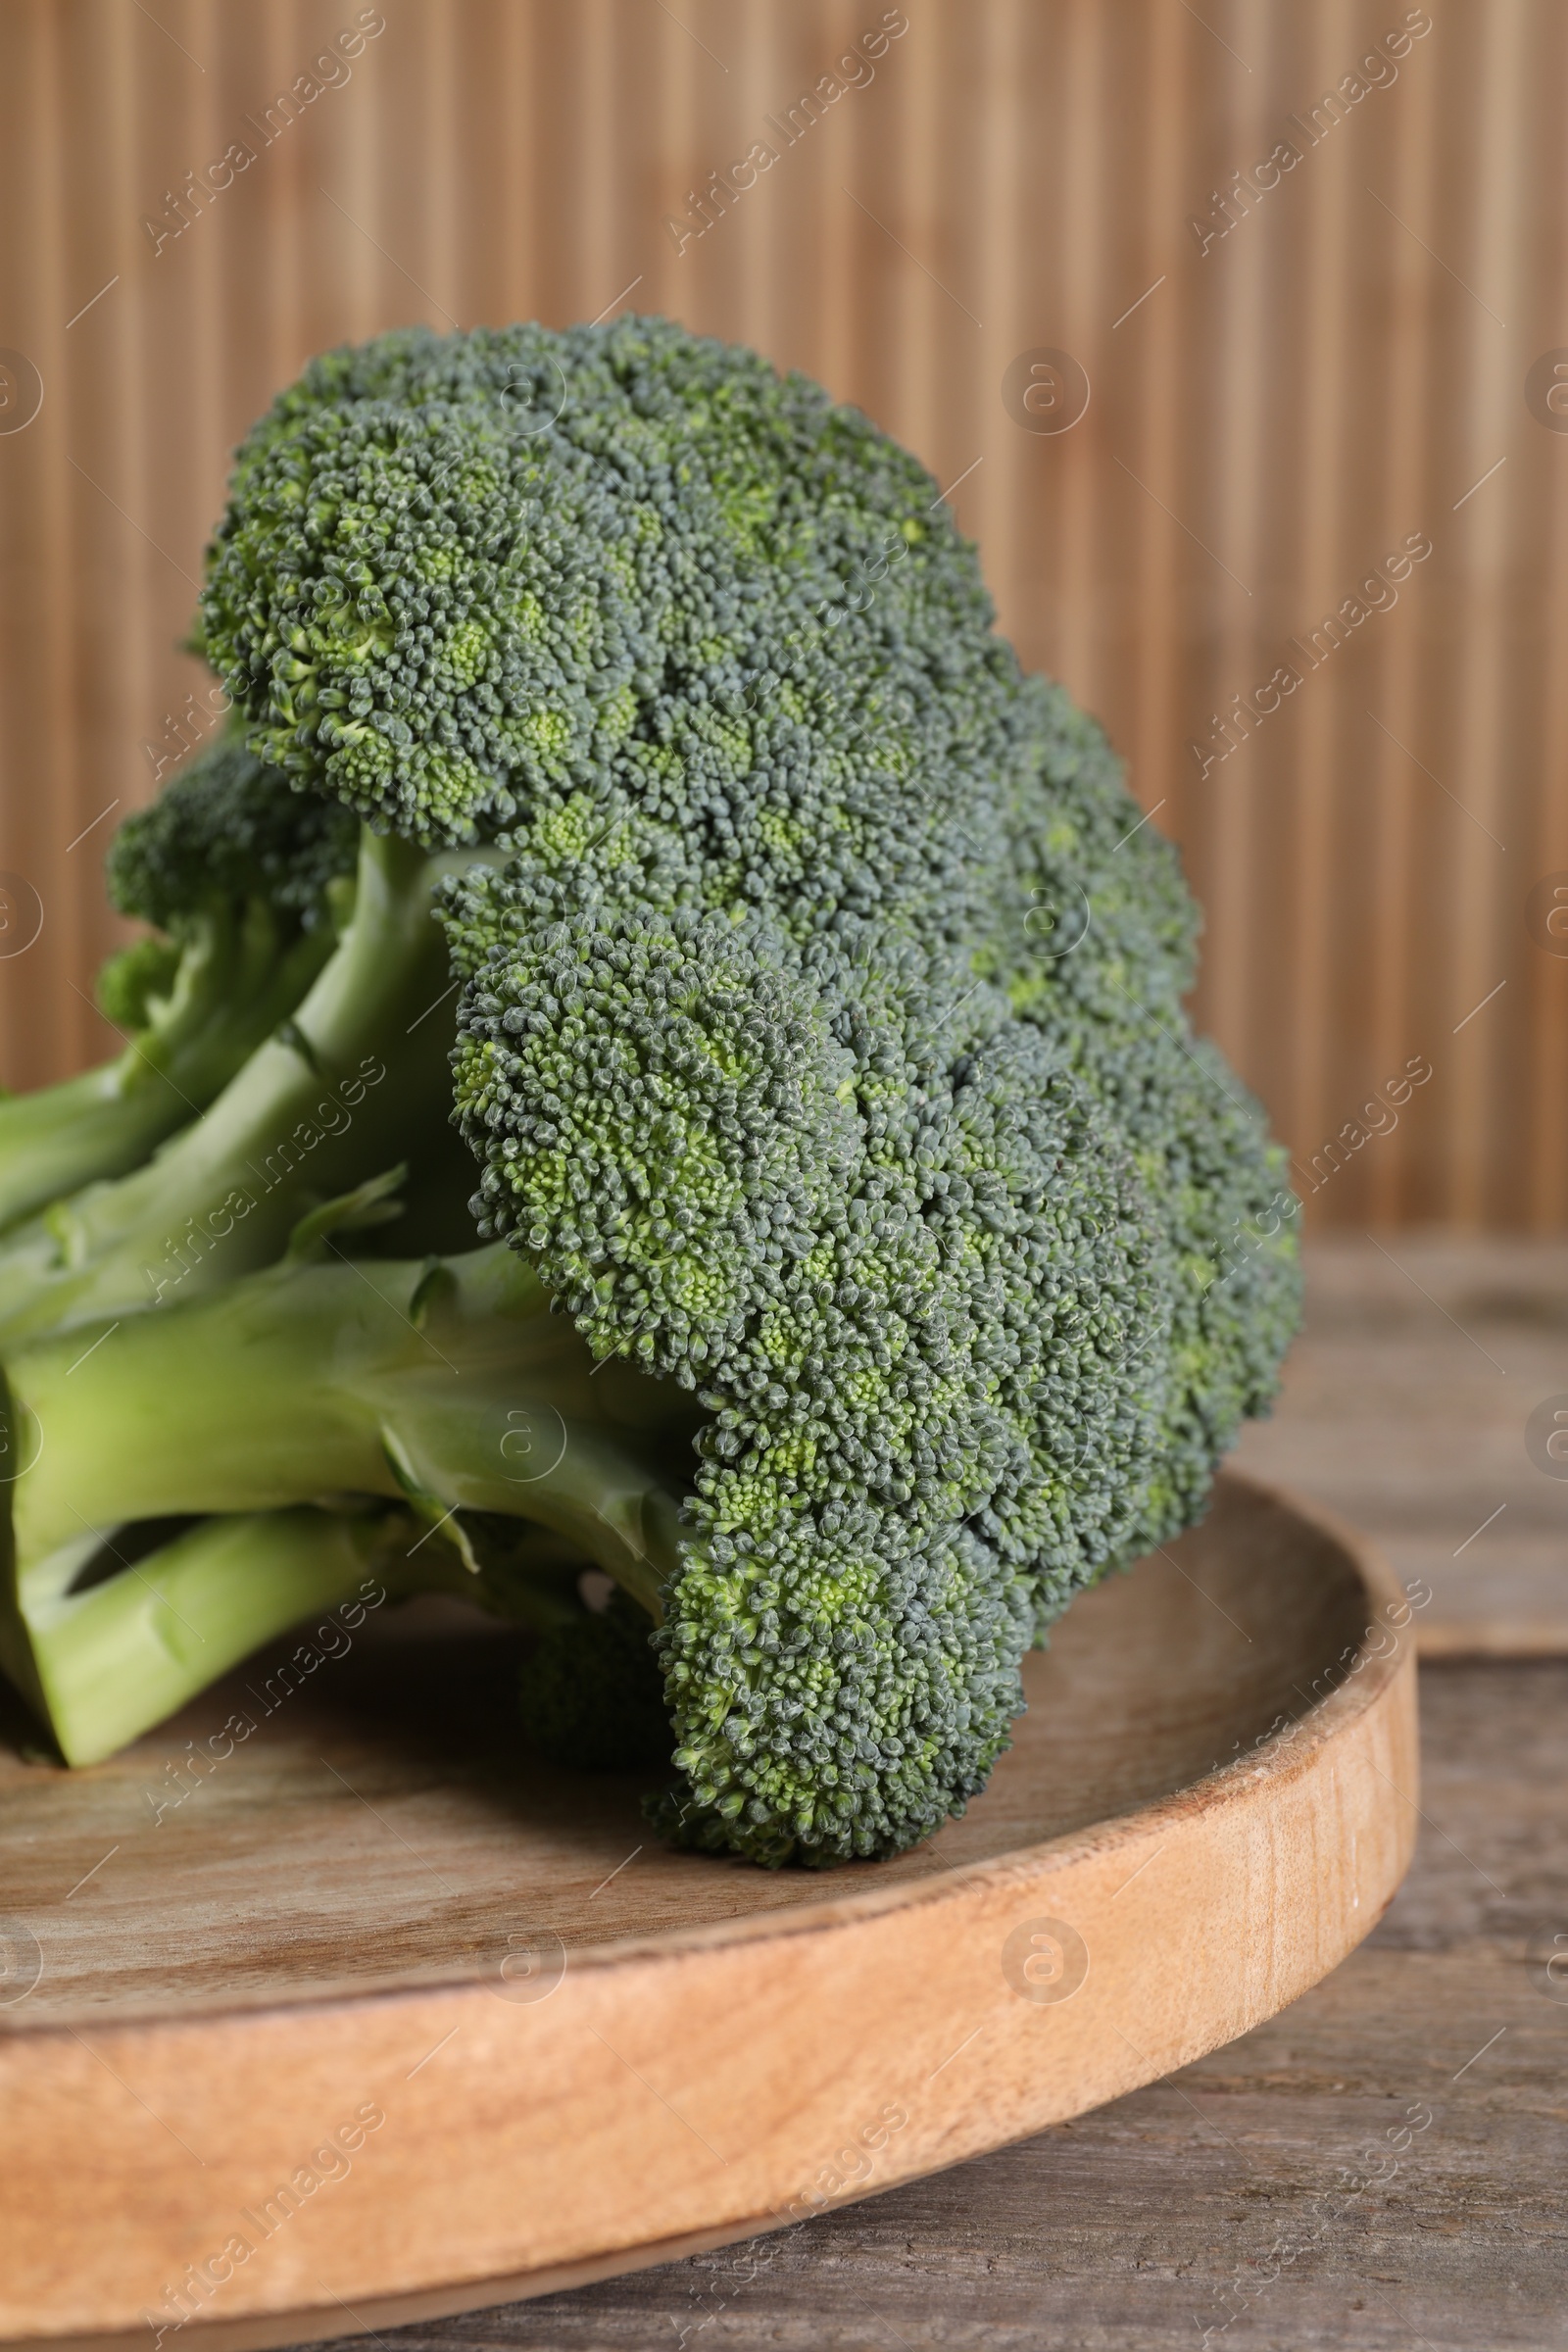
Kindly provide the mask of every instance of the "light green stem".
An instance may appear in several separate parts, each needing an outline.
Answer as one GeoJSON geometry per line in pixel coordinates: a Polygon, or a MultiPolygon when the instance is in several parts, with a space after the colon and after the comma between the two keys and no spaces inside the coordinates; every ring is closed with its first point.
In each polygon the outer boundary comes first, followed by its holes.
{"type": "MultiPolygon", "coordinates": [[[[385,1578],[378,1573],[387,1544],[388,1514],[340,1515],[301,1509],[204,1521],[170,1544],[155,1557],[80,1593],[43,1589],[50,1580],[36,1576],[20,1611],[0,1621],[0,1663],[49,1726],[67,1761],[76,1766],[99,1761],[168,1717],[260,1645],[311,1617],[387,1596],[385,1578]]],[[[50,1563],[56,1584],[74,1558],[50,1563]]]]}
{"type": "Polygon", "coordinates": [[[325,921],[306,932],[291,924],[282,934],[270,909],[258,904],[231,920],[227,909],[194,924],[168,1006],[112,1060],[67,1080],[0,1102],[0,1229],[83,1189],[139,1167],[156,1148],[201,1113],[279,1023],[295,1011],[334,950],[334,933],[325,921]]]}
{"type": "Polygon", "coordinates": [[[71,1762],[106,1755],[173,1710],[262,1642],[355,1592],[370,1561],[392,1592],[462,1591],[481,1605],[545,1623],[585,1561],[603,1567],[655,1618],[679,1555],[680,1496],[691,1481],[691,1439],[702,1417],[687,1393],[614,1361],[598,1365],[524,1260],[501,1244],[455,1260],[356,1262],[326,1253],[276,1266],[178,1305],[73,1329],[13,1355],[0,1388],[0,1664],[47,1720],[71,1762]],[[74,1589],[104,1546],[148,1521],[198,1514],[203,1521],[103,1582],[74,1589]],[[499,1560],[488,1557],[463,1515],[479,1512],[526,1523],[499,1560]]]}
{"type": "Polygon", "coordinates": [[[448,1123],[451,988],[444,942],[431,913],[431,885],[455,861],[432,860],[409,844],[365,833],[353,922],[290,1025],[261,1046],[204,1115],[133,1175],[88,1189],[27,1227],[0,1254],[0,1341],[9,1349],[42,1333],[184,1298],[275,1259],[302,1214],[397,1160],[454,1155],[448,1123]]]}

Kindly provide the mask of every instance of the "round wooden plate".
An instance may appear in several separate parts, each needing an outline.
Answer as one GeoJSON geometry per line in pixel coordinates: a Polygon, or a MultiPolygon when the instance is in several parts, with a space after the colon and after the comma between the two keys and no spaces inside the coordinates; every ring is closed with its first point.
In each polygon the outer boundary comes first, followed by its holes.
{"type": "Polygon", "coordinates": [[[72,1776],[32,1752],[18,1715],[0,1756],[0,2142],[7,2153],[0,2333],[7,2342],[267,2345],[362,2329],[554,2288],[763,2230],[1032,2132],[1166,2073],[1269,2017],[1328,1972],[1374,1925],[1407,1866],[1416,1813],[1414,1657],[1406,1601],[1365,1544],[1297,1502],[1230,1475],[1201,1529],[1078,1602],[1027,1672],[1030,1709],[987,1794],[924,1847],[890,1864],[778,1873],[667,1852],[646,1838],[633,1783],[557,1774],[520,1759],[508,1721],[512,1638],[441,1603],[328,1623],[247,1668],[125,1756],[72,1776]]]}

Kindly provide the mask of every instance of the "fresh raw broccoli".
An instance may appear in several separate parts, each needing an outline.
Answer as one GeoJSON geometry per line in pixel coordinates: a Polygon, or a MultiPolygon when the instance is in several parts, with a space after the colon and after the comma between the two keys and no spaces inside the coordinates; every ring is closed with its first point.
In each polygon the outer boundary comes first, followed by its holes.
{"type": "MultiPolygon", "coordinates": [[[[40,1690],[118,1579],[71,1591],[105,1533],[182,1513],[233,1515],[257,1555],[283,1539],[272,1513],[338,1498],[351,1535],[311,1520],[315,1544],[403,1544],[400,1590],[427,1574],[541,1630],[528,1687],[539,1731],[564,1748],[640,1746],[655,1701],[626,1611],[645,1612],[680,1781],[660,1815],[672,1836],[770,1862],[888,1853],[926,1834],[983,1785],[1020,1703],[1018,1659],[1078,1589],[1192,1521],[1241,1416],[1266,1404],[1296,1306],[1292,1207],[1256,1108],[1183,1014],[1197,924],[1171,852],[1142,820],[1102,733],[999,638],[974,555],[915,461],[813,385],[656,319],[597,328],[397,335],[315,363],[249,437],[212,552],[199,630],[257,752],[299,790],[363,818],[356,918],[294,1021],[146,1171],[81,1196],[48,1264],[0,1251],[16,1564],[10,1638],[40,1690]],[[388,1206],[376,1171],[421,1154],[449,1113],[480,1165],[473,1213],[492,1248],[465,1258],[255,1269],[388,1206]],[[386,1075],[375,1108],[263,1202],[248,1183],[277,1128],[361,1053],[386,1075]],[[248,1203],[173,1282],[142,1279],[157,1231],[218,1198],[248,1203]],[[507,1406],[558,1415],[568,1446],[536,1489],[503,1468],[507,1406]],[[584,1562],[609,1570],[625,1597],[596,1625],[566,1588],[584,1562]],[[424,1540],[388,1537],[376,1494],[425,1518],[424,1540]],[[447,1375],[419,1357],[440,1317],[447,1375]]],[[[245,1579],[223,1586],[222,1663],[247,1625],[245,1579]]],[[[229,1516],[172,1537],[205,1558],[229,1516]]]]}
{"type": "Polygon", "coordinates": [[[271,1032],[292,1014],[333,949],[351,886],[357,833],[348,812],[324,801],[304,799],[229,735],[182,765],[154,804],[123,822],[109,853],[109,895],[118,911],[153,926],[156,933],[118,953],[98,975],[99,1006],[130,1038],[122,1054],[104,1064],[54,1086],[0,1102],[0,1229],[91,1182],[134,1169],[169,1136],[200,1113],[271,1032]]]}

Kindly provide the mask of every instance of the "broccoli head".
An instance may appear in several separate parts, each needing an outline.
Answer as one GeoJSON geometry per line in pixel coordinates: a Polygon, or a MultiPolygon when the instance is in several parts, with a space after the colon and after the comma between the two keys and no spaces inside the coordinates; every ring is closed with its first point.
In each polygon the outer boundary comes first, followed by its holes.
{"type": "Polygon", "coordinates": [[[982,1785],[1021,1705],[1017,1662],[1039,1625],[1123,1551],[1142,1511],[1166,1374],[1156,1336],[1165,1282],[1157,1225],[1130,1161],[1057,1054],[957,960],[866,929],[796,948],[757,919],[622,913],[596,904],[529,920],[502,876],[453,891],[456,959],[469,971],[455,1075],[460,1118],[481,1161],[481,1230],[510,1236],[566,1306],[597,1356],[617,1355],[694,1390],[709,1414],[678,1574],[664,1587],[660,1648],[684,1787],[667,1818],[686,1837],[774,1860],[889,1852],[927,1833],[982,1785]]]}
{"type": "Polygon", "coordinates": [[[947,943],[1062,1051],[1110,1124],[1123,1123],[1166,1231],[1171,1339],[1188,1374],[1170,1401],[1141,1541],[1159,1542],[1188,1522],[1243,1414],[1265,1406],[1299,1299],[1294,1249],[1259,1234],[1291,1198],[1253,1103],[1186,1019],[1198,921],[1172,849],[1144,820],[1102,730],[1050,682],[1025,676],[995,623],[974,552],[917,462],[812,382],[661,320],[622,318],[604,328],[404,332],[313,362],[242,451],[203,607],[209,651],[249,684],[246,708],[272,757],[375,809],[384,768],[404,798],[376,818],[450,840],[498,835],[520,888],[590,887],[614,906],[763,912],[798,942],[852,920],[947,943]]]}

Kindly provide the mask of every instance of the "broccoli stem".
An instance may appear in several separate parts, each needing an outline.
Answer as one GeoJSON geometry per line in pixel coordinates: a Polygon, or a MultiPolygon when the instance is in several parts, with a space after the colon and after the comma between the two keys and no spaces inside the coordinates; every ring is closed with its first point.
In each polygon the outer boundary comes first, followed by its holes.
{"type": "Polygon", "coordinates": [[[303,931],[297,922],[282,922],[263,901],[206,911],[187,928],[172,993],[115,1058],[55,1085],[0,1102],[0,1230],[92,1183],[113,1179],[140,1166],[157,1147],[202,1112],[281,1021],[294,1012],[334,950],[334,935],[327,922],[303,931]]]}
{"type": "Polygon", "coordinates": [[[370,1609],[419,1593],[443,1592],[557,1639],[585,1615],[575,1585],[582,1563],[546,1532],[522,1528],[497,1572],[475,1578],[458,1550],[442,1537],[432,1538],[409,1509],[377,1503],[355,1511],[297,1507],[202,1519],[105,1579],[73,1589],[84,1566],[102,1548],[90,1533],[0,1586],[0,1667],[50,1730],[66,1761],[75,1767],[100,1761],[162,1722],[257,1649],[298,1627],[308,1636],[300,1650],[245,1687],[268,1713],[324,1657],[340,1654],[370,1609]]]}
{"type": "Polygon", "coordinates": [[[133,1174],[87,1189],[30,1221],[0,1253],[0,1337],[8,1347],[64,1325],[189,1296],[276,1258],[302,1214],[395,1159],[451,1158],[449,1056],[452,1023],[441,1007],[453,991],[442,935],[432,917],[432,886],[447,866],[409,843],[364,831],[353,919],[292,1021],[258,1049],[205,1113],[133,1174]]]}
{"type": "Polygon", "coordinates": [[[170,1715],[257,1647],[310,1617],[394,1587],[397,1515],[381,1510],[344,1514],[298,1509],[205,1521],[179,1535],[151,1558],[80,1592],[69,1590],[72,1578],[96,1545],[92,1537],[72,1544],[18,1579],[8,1607],[0,1609],[0,1666],[50,1728],[67,1762],[76,1766],[99,1761],[170,1715]]]}
{"type": "MultiPolygon", "coordinates": [[[[420,1553],[439,1588],[451,1589],[439,1534],[471,1562],[475,1599],[488,1597],[459,1511],[508,1514],[551,1531],[610,1575],[656,1620],[663,1585],[678,1563],[679,1497],[692,1478],[691,1437],[702,1417],[687,1392],[612,1361],[599,1365],[526,1262],[499,1244],[456,1260],[285,1263],[161,1313],[72,1330],[12,1357],[6,1368],[4,1458],[21,1466],[10,1483],[13,1578],[20,1611],[114,1530],[178,1513],[247,1513],[332,1496],[354,1505],[375,1495],[404,1501],[428,1530],[410,1549],[401,1589],[421,1585],[420,1553]]],[[[237,1654],[220,1642],[182,1660],[197,1689],[237,1654]]]]}

